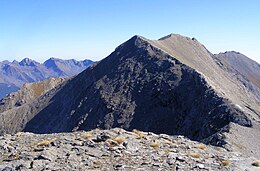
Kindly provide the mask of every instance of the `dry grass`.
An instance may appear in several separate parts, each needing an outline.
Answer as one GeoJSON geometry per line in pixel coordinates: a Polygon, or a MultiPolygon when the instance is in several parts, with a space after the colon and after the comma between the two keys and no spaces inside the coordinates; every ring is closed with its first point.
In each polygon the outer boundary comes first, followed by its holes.
{"type": "Polygon", "coordinates": [[[197,153],[193,152],[189,154],[191,157],[196,158],[200,158],[200,155],[197,153]]]}
{"type": "Polygon", "coordinates": [[[110,138],[105,141],[107,142],[112,146],[116,146],[125,142],[125,138],[119,136],[111,138],[110,138]]]}
{"type": "Polygon", "coordinates": [[[15,153],[14,160],[19,160],[19,157],[20,159],[18,152],[16,155],[15,153]]]}
{"type": "Polygon", "coordinates": [[[194,147],[197,148],[204,150],[206,149],[206,146],[203,144],[198,144],[194,147]]]}
{"type": "Polygon", "coordinates": [[[145,136],[143,132],[136,129],[132,129],[134,130],[132,132],[136,134],[140,140],[141,139],[145,137],[145,136]]]}
{"type": "Polygon", "coordinates": [[[252,166],[259,167],[260,167],[260,162],[258,161],[254,161],[252,164],[252,166]]]}
{"type": "Polygon", "coordinates": [[[45,140],[37,143],[36,145],[39,146],[48,146],[49,145],[57,139],[56,138],[49,140],[45,140]]]}
{"type": "Polygon", "coordinates": [[[100,128],[96,128],[92,131],[100,131],[100,128]]]}
{"type": "Polygon", "coordinates": [[[2,154],[0,158],[2,158],[2,160],[0,160],[0,163],[2,161],[6,161],[19,160],[20,158],[19,154],[17,153],[15,154],[10,154],[12,155],[6,154],[2,154]]]}
{"type": "Polygon", "coordinates": [[[172,141],[166,140],[163,142],[168,145],[172,145],[174,143],[172,141]]]}
{"type": "Polygon", "coordinates": [[[24,134],[24,132],[18,132],[15,134],[19,136],[24,134]]]}
{"type": "Polygon", "coordinates": [[[224,160],[222,161],[221,162],[222,166],[229,166],[230,165],[230,161],[228,160],[224,160]]]}
{"type": "Polygon", "coordinates": [[[160,143],[158,142],[152,142],[150,145],[151,147],[156,148],[160,146],[160,143]]]}
{"type": "Polygon", "coordinates": [[[44,83],[35,83],[37,84],[33,84],[32,87],[34,97],[39,97],[44,91],[44,83]]]}
{"type": "Polygon", "coordinates": [[[114,141],[118,143],[119,144],[123,144],[121,143],[125,142],[125,138],[118,136],[116,137],[111,139],[114,141]]]}
{"type": "Polygon", "coordinates": [[[89,139],[87,138],[91,138],[93,136],[91,132],[87,132],[83,134],[83,137],[89,139]]]}

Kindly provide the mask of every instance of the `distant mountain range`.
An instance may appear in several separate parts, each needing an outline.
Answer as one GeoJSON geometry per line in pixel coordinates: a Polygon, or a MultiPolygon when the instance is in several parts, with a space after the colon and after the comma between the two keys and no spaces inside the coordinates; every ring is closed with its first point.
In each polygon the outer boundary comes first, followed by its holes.
{"type": "Polygon", "coordinates": [[[5,61],[0,62],[0,99],[5,95],[12,92],[16,91],[25,83],[29,83],[36,82],[44,80],[48,78],[64,77],[70,77],[76,75],[84,70],[94,62],[90,60],[77,61],[73,59],[68,60],[64,60],[55,58],[51,58],[42,63],[26,58],[19,62],[15,61],[11,62],[5,61]]]}

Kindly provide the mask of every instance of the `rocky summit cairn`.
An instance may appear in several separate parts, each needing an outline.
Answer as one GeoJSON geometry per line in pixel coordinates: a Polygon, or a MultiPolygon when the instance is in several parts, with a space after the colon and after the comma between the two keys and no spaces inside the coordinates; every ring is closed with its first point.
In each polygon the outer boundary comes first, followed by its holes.
{"type": "MultiPolygon", "coordinates": [[[[83,130],[88,131],[96,128],[107,129],[119,127],[129,131],[135,129],[160,134],[181,135],[190,139],[213,145],[224,147],[230,151],[238,152],[246,156],[260,157],[260,130],[259,103],[252,90],[226,70],[221,68],[214,56],[201,44],[195,39],[172,34],[158,40],[149,40],[140,36],[135,36],[116,48],[113,53],[101,61],[91,66],[77,76],[66,81],[33,100],[11,109],[0,113],[0,134],[13,134],[22,131],[45,134],[50,133],[70,132],[83,130]]],[[[223,165],[230,165],[228,161],[223,165]]]]}

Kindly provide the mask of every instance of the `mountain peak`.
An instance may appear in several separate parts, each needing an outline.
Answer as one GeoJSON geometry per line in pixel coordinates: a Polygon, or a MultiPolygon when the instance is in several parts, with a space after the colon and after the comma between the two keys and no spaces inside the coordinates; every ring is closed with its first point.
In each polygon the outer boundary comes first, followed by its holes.
{"type": "Polygon", "coordinates": [[[36,66],[38,63],[39,65],[39,63],[35,61],[28,58],[24,58],[20,63],[19,61],[19,65],[24,66],[36,66]]]}
{"type": "Polygon", "coordinates": [[[176,34],[172,33],[170,34],[165,36],[159,39],[160,42],[160,40],[173,39],[182,39],[195,40],[195,38],[192,38],[192,39],[188,37],[180,35],[181,34],[176,34]]]}
{"type": "Polygon", "coordinates": [[[137,35],[133,36],[131,39],[130,38],[128,42],[134,42],[135,44],[136,45],[137,45],[142,42],[148,42],[149,40],[148,39],[144,37],[139,35],[137,35]]]}
{"type": "Polygon", "coordinates": [[[242,54],[240,52],[234,51],[226,51],[224,52],[219,53],[221,54],[242,54]]]}
{"type": "Polygon", "coordinates": [[[53,61],[59,61],[61,59],[58,58],[52,57],[47,60],[44,62],[53,61]]]}

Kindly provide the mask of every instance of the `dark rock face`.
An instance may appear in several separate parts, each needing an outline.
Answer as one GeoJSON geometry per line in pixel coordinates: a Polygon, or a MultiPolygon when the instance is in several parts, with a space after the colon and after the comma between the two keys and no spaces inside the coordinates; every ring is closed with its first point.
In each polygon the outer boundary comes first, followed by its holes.
{"type": "Polygon", "coordinates": [[[29,105],[31,113],[24,115],[27,119],[24,125],[18,128],[22,130],[38,133],[48,133],[81,130],[89,130],[98,127],[108,129],[114,127],[119,127],[129,130],[134,128],[146,131],[152,131],[157,133],[178,134],[184,135],[195,140],[202,140],[216,133],[231,122],[246,126],[252,126],[251,122],[244,113],[231,104],[228,100],[218,96],[215,92],[206,82],[202,76],[193,69],[181,63],[177,60],[153,46],[141,37],[136,36],[131,39],[117,48],[111,55],[95,65],[89,68],[74,78],[70,80],[60,88],[51,91],[46,95],[29,105]]]}

